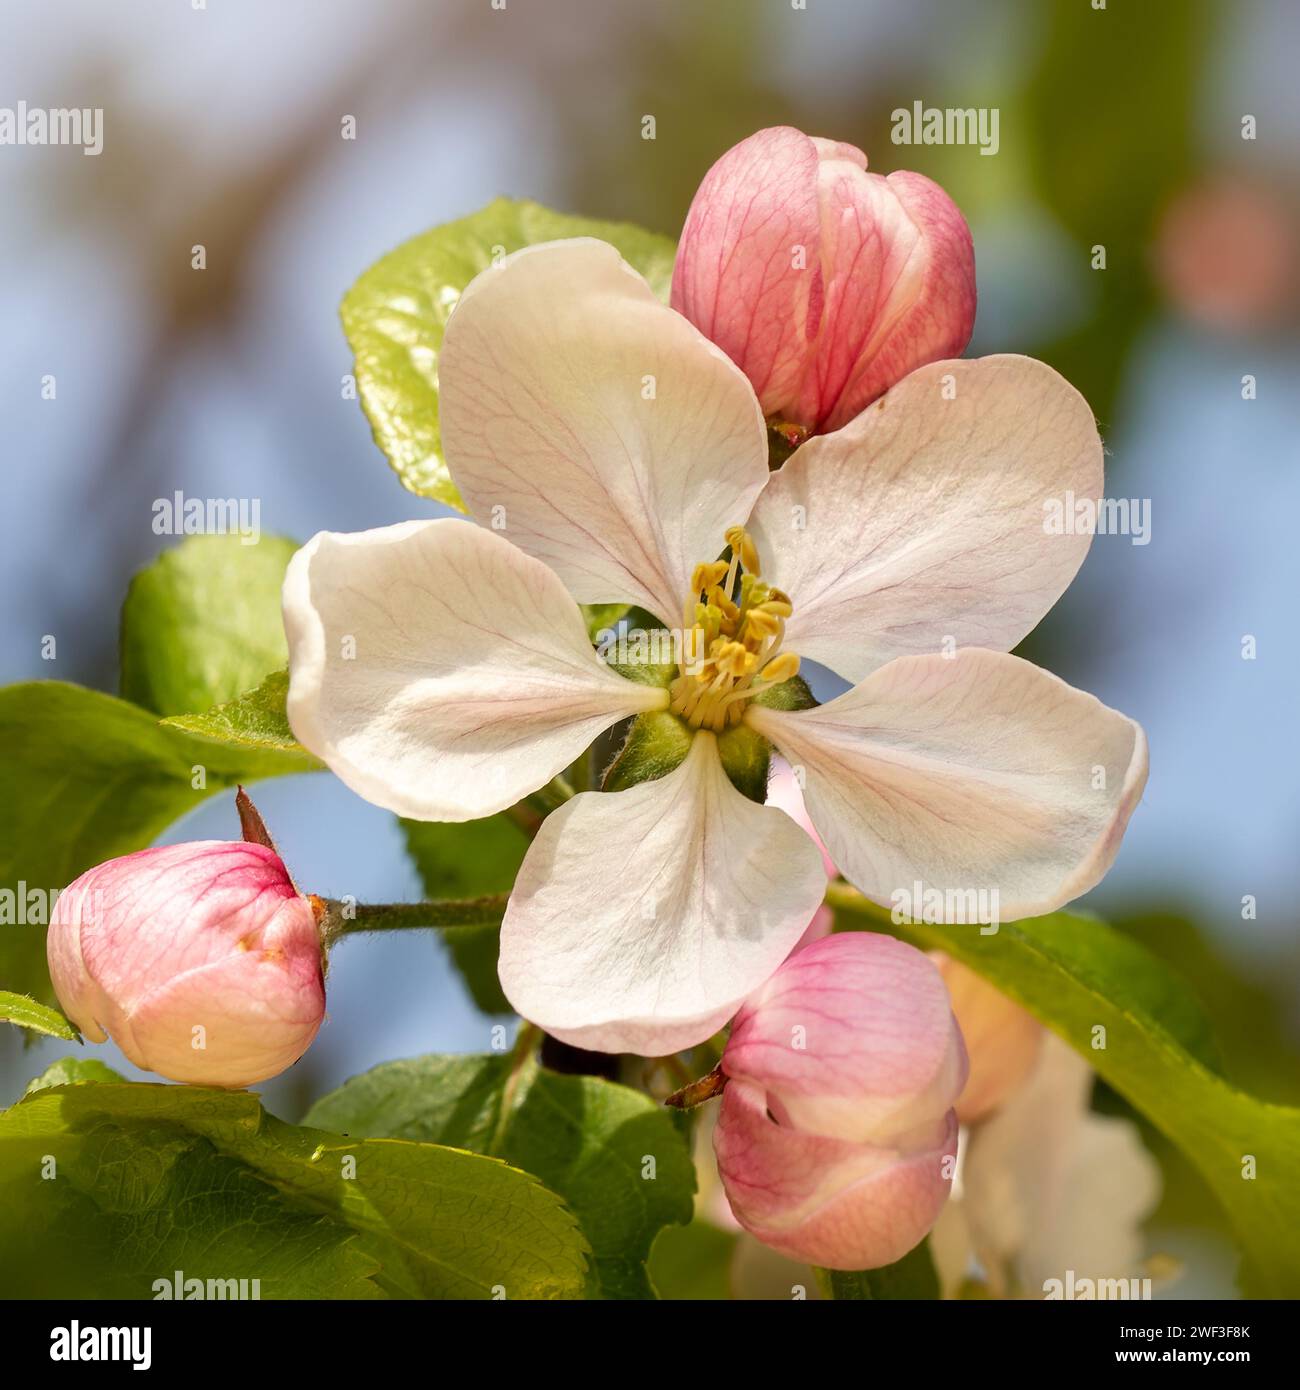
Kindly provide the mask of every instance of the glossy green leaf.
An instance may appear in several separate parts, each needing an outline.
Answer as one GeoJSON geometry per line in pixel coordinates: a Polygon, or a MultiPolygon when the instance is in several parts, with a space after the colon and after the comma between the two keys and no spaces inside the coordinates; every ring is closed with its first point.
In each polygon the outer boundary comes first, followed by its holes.
{"type": "Polygon", "coordinates": [[[425,1057],[380,1065],[316,1103],[306,1119],[311,1124],[351,1135],[430,1140],[499,1156],[534,1175],[567,1200],[593,1250],[590,1296],[623,1299],[654,1297],[644,1266],[653,1240],[662,1227],[691,1220],[695,1176],[687,1142],[666,1111],[641,1093],[595,1077],[562,1075],[504,1056],[425,1057]]]}
{"type": "Polygon", "coordinates": [[[79,1032],[64,1015],[55,1009],[39,1003],[27,995],[0,990],[0,1022],[8,1022],[39,1033],[69,1041],[77,1041],[80,1037],[79,1032]]]}
{"type": "Polygon", "coordinates": [[[532,244],[576,237],[595,237],[613,244],[666,300],[676,247],[669,239],[628,224],[597,221],[556,212],[532,202],[499,198],[478,212],[415,237],[378,261],[349,289],[341,308],[343,326],[354,355],[358,394],[378,444],[403,484],[412,492],[464,509],[443,457],[439,430],[438,367],[446,321],[464,289],[475,276],[506,254],[532,244]]]}
{"type": "Polygon", "coordinates": [[[161,716],[196,714],[235,699],[287,664],[287,646],[281,618],[280,591],[286,567],[298,544],[282,537],[263,535],[256,544],[244,545],[239,535],[195,535],[165,553],[133,578],[123,607],[121,629],[121,695],[161,716]]]}
{"type": "Polygon", "coordinates": [[[25,1090],[25,1095],[30,1095],[37,1091],[58,1086],[106,1082],[124,1082],[125,1078],[102,1062],[92,1057],[65,1057],[53,1063],[38,1077],[29,1082],[25,1090]]]}
{"type": "Polygon", "coordinates": [[[224,704],[217,705],[199,714],[183,715],[165,719],[163,725],[235,748],[271,755],[282,755],[282,771],[287,772],[318,770],[324,765],[297,742],[288,723],[285,708],[288,685],[288,671],[279,671],[270,675],[257,687],[224,704]]]}
{"type": "Polygon", "coordinates": [[[891,923],[889,913],[861,902],[851,890],[831,889],[837,927],[887,931],[924,948],[943,948],[1027,1008],[1080,1052],[1100,1076],[1178,1146],[1201,1174],[1229,1216],[1248,1258],[1243,1280],[1247,1291],[1258,1296],[1300,1297],[1300,1250],[1291,1234],[1300,1227],[1300,1110],[1261,1101],[1234,1086],[1217,1071],[1218,1061],[1208,1022],[1185,987],[1155,956],[1097,919],[1066,913],[1002,924],[995,934],[982,935],[978,927],[891,923]]]}
{"type": "Polygon", "coordinates": [[[259,1279],[261,1298],[568,1298],[581,1296],[585,1276],[586,1244],[561,1200],[530,1176],[494,1159],[423,1143],[348,1139],[284,1123],[265,1113],[254,1095],[189,1087],[101,1083],[39,1089],[0,1116],[0,1245],[7,1251],[0,1278],[11,1295],[154,1297],[154,1281],[181,1271],[187,1279],[259,1279]]]}

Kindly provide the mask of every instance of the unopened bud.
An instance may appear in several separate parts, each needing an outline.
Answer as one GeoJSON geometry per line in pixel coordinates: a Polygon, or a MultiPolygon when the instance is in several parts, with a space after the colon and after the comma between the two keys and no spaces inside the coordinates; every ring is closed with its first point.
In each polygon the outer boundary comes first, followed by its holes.
{"type": "Polygon", "coordinates": [[[206,841],[149,849],[101,864],[80,876],[59,897],[48,931],[47,946],[51,978],[63,1009],[88,1039],[100,1043],[111,1037],[133,1064],[177,1081],[233,1088],[248,1086],[282,1072],[302,1055],[317,1034],[324,1012],[322,949],[313,902],[297,891],[276,852],[264,844],[206,841]]]}

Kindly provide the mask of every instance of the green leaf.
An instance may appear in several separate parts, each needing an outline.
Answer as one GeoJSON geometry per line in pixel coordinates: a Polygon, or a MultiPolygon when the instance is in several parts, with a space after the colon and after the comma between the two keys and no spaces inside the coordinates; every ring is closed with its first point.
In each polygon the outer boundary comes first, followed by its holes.
{"type": "Polygon", "coordinates": [[[597,221],[555,212],[533,202],[499,198],[476,213],[413,238],[370,267],[346,294],[341,309],[342,324],[354,355],[358,392],[376,441],[404,485],[414,493],[465,509],[442,457],[439,427],[438,366],[446,322],[460,295],[472,279],[502,255],[539,242],[578,237],[594,237],[611,243],[663,299],[667,298],[675,249],[673,241],[628,224],[597,221]]]}
{"type": "Polygon", "coordinates": [[[297,548],[296,542],[276,536],[262,536],[256,544],[244,545],[238,535],[191,536],[133,577],[123,608],[121,628],[121,695],[163,716],[196,714],[234,699],[286,665],[288,656],[280,609],[280,589],[288,561],[297,548]]]}
{"type": "Polygon", "coordinates": [[[491,1298],[498,1287],[511,1299],[580,1297],[585,1277],[585,1243],[561,1200],[528,1175],[496,1160],[424,1143],[347,1139],[283,1123],[263,1111],[254,1095],[188,1087],[102,1083],[40,1089],[0,1116],[0,1243],[7,1252],[0,1278],[8,1295],[149,1298],[158,1278],[261,1279],[261,1298],[491,1298]]]}
{"type": "Polygon", "coordinates": [[[616,1300],[655,1297],[644,1266],[655,1236],[664,1225],[690,1222],[695,1179],[688,1144],[668,1113],[640,1092],[594,1077],[560,1075],[505,1056],[420,1057],[386,1064],[353,1079],[311,1108],[307,1123],[353,1135],[429,1140],[496,1155],[533,1174],[567,1200],[594,1253],[589,1295],[616,1300]]]}
{"type": "Polygon", "coordinates": [[[65,1057],[53,1063],[38,1077],[29,1082],[24,1094],[29,1095],[41,1090],[53,1087],[80,1084],[106,1082],[124,1082],[125,1078],[102,1062],[94,1058],[65,1057]]]}
{"type": "Polygon", "coordinates": [[[648,1267],[650,1278],[661,1299],[676,1301],[728,1301],[732,1298],[731,1275],[737,1236],[698,1218],[686,1226],[671,1226],[664,1229],[654,1245],[648,1267]]]}
{"type": "Polygon", "coordinates": [[[220,704],[200,714],[174,716],[162,721],[163,725],[237,748],[283,756],[283,772],[318,770],[324,765],[297,742],[288,723],[285,708],[288,685],[288,671],[279,671],[270,675],[257,687],[224,704],[220,704]]]}
{"type": "Polygon", "coordinates": [[[816,1274],[824,1297],[840,1301],[885,1300],[937,1300],[940,1296],[940,1284],[927,1239],[894,1264],[879,1269],[863,1271],[843,1271],[818,1268],[816,1274]]]}
{"type": "MultiPolygon", "coordinates": [[[[149,845],[162,830],[217,791],[294,769],[282,751],[224,745],[160,723],[147,710],[108,695],[60,682],[33,682],[0,689],[0,742],[8,752],[0,764],[0,888],[19,893],[39,889],[48,899],[93,865],[149,845]]],[[[45,958],[45,914],[40,921],[0,929],[0,985],[53,1004],[45,958]]],[[[235,835],[238,821],[231,806],[231,833],[235,835]]]]}
{"type": "Polygon", "coordinates": [[[7,1022],[50,1036],[70,1041],[79,1041],[80,1035],[78,1031],[63,1014],[38,1002],[26,995],[0,990],[0,1021],[7,1022]]]}
{"type": "Polygon", "coordinates": [[[917,923],[892,924],[887,911],[864,903],[851,891],[834,885],[827,896],[835,908],[837,927],[888,931],[922,948],[941,948],[969,966],[1050,1026],[1087,1059],[1096,1072],[1182,1150],[1210,1186],[1230,1218],[1247,1255],[1245,1287],[1253,1296],[1300,1297],[1300,1249],[1289,1234],[1300,1227],[1300,1110],[1265,1102],[1233,1086],[1219,1071],[1209,1024],[1182,982],[1142,947],[1097,919],[1066,913],[1002,924],[994,935],[982,935],[978,928],[917,923]],[[1105,1027],[1105,1047],[1094,1047],[1094,1028],[1105,1027]]]}
{"type": "MultiPolygon", "coordinates": [[[[523,832],[506,814],[500,814],[475,821],[453,824],[401,821],[407,847],[419,873],[427,898],[471,898],[510,891],[529,843],[523,832]]],[[[513,1014],[498,981],[499,926],[445,928],[436,935],[445,944],[477,1007],[487,1014],[513,1014]]]]}

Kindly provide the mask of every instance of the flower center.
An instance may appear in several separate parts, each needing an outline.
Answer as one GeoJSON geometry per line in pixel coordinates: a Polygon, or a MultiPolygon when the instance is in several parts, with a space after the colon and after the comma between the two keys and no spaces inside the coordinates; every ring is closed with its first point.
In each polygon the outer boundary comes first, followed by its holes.
{"type": "Polygon", "coordinates": [[[670,685],[670,710],[694,727],[719,732],[739,722],[747,701],[764,691],[793,677],[800,667],[797,655],[780,652],[786,622],[793,610],[787,595],[762,581],[756,545],[743,527],[736,526],[725,532],[731,558],[697,564],[683,611],[682,671],[670,685]]]}

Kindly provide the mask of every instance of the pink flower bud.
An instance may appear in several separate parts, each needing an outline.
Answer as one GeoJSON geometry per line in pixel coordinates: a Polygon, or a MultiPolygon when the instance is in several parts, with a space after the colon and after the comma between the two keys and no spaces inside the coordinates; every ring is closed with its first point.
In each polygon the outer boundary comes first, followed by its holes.
{"type": "Polygon", "coordinates": [[[961,1124],[976,1123],[998,1109],[1026,1083],[1035,1066],[1042,1047],[1044,1028],[1034,1017],[964,965],[941,952],[930,953],[944,978],[969,1056],[969,1077],[955,1107],[961,1124]]]}
{"type": "Polygon", "coordinates": [[[766,1244],[809,1263],[840,1269],[872,1268],[891,1263],[911,1250],[931,1229],[949,1193],[958,1126],[952,1106],[966,1079],[966,1055],[941,976],[924,954],[887,936],[854,932],[821,940],[794,954],[738,1014],[721,1063],[728,1080],[713,1141],[720,1175],[736,1220],[766,1244]]]}
{"type": "Polygon", "coordinates": [[[48,932],[47,950],[52,981],[64,1011],[88,1038],[100,1043],[111,1037],[133,1064],[180,1082],[237,1088],[265,1080],[295,1063],[314,1039],[324,1015],[322,949],[312,903],[297,891],[278,855],[258,843],[205,841],[144,850],[100,865],[84,874],[59,895],[48,932]]]}
{"type": "Polygon", "coordinates": [[[686,219],[674,269],[671,304],[734,360],[751,380],[765,415],[782,419],[816,433],[838,429],[911,371],[929,362],[960,354],[970,337],[977,302],[970,230],[957,207],[939,186],[916,172],[867,173],[867,156],[851,145],[807,136],[788,126],[759,131],[724,154],[704,177],[686,219]]]}

